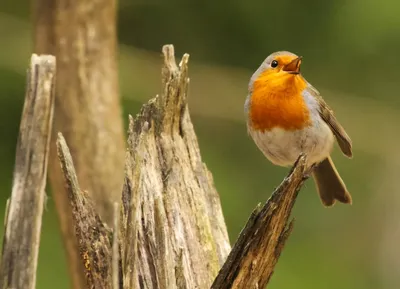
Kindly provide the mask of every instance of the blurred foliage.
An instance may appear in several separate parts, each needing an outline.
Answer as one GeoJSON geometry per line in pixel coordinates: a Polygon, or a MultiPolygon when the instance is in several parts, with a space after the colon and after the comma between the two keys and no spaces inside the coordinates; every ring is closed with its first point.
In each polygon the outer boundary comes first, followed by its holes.
{"type": "Polygon", "coordinates": [[[340,85],[339,89],[372,97],[381,98],[396,87],[396,77],[400,63],[400,58],[386,56],[395,54],[400,48],[400,42],[397,36],[400,29],[400,21],[398,15],[400,3],[394,0],[386,0],[378,2],[373,0],[303,1],[288,0],[274,1],[251,0],[247,1],[189,1],[183,0],[161,1],[126,0],[121,3],[119,22],[120,39],[122,43],[133,45],[158,52],[161,46],[166,43],[174,43],[180,53],[189,52],[198,60],[214,64],[233,65],[255,69],[264,58],[273,51],[288,50],[304,56],[308,68],[321,70],[320,82],[328,86],[334,81],[335,85],[340,85]],[[379,87],[372,87],[371,83],[379,83],[379,87]],[[384,67],[386,73],[380,73],[384,67]]]}
{"type": "MultiPolygon", "coordinates": [[[[400,240],[400,225],[394,213],[400,209],[400,194],[395,173],[400,166],[398,124],[400,120],[400,104],[398,96],[400,58],[396,57],[400,48],[400,19],[398,15],[400,2],[393,0],[313,1],[309,0],[247,1],[121,0],[119,4],[120,74],[125,122],[128,114],[136,115],[141,103],[159,93],[160,50],[163,44],[170,43],[175,45],[177,55],[187,52],[191,55],[190,73],[191,77],[190,106],[204,161],[213,173],[216,186],[219,192],[231,240],[235,240],[250,213],[257,203],[266,201],[273,188],[279,184],[288,169],[273,166],[264,158],[246,134],[243,113],[243,105],[249,77],[267,55],[276,50],[288,50],[304,56],[302,71],[308,80],[321,91],[354,141],[355,156],[353,160],[345,159],[338,150],[334,151],[333,158],[354,199],[354,206],[338,205],[328,210],[321,206],[312,182],[308,181],[300,194],[294,213],[296,218],[295,229],[285,248],[269,288],[304,288],[385,289],[400,288],[400,278],[395,269],[400,267],[400,250],[383,238],[400,240]]],[[[31,51],[30,40],[30,10],[26,1],[14,0],[0,2],[0,116],[0,208],[3,213],[5,201],[10,193],[16,141],[24,95],[25,71],[31,51]]],[[[44,219],[38,274],[38,288],[70,288],[51,195],[44,219]]]]}

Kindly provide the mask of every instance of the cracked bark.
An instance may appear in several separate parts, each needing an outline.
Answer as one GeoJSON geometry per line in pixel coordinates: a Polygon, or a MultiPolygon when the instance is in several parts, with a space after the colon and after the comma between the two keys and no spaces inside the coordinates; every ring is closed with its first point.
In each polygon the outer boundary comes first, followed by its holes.
{"type": "Polygon", "coordinates": [[[212,178],[201,158],[195,133],[190,118],[187,103],[187,89],[189,80],[187,74],[188,54],[183,57],[179,67],[175,63],[173,46],[163,46],[164,66],[162,73],[164,89],[162,94],[151,100],[145,105],[134,120],[131,116],[128,134],[128,150],[126,154],[125,179],[122,195],[119,241],[120,245],[120,258],[119,262],[120,278],[119,282],[112,281],[112,232],[102,221],[93,207],[90,197],[80,189],[70,154],[64,139],[60,134],[57,144],[72,210],[76,236],[79,244],[80,259],[85,268],[86,282],[91,289],[101,284],[102,288],[111,288],[111,283],[117,283],[124,288],[206,288],[210,286],[229,252],[230,246],[218,195],[214,187],[212,178]]]}
{"type": "Polygon", "coordinates": [[[122,224],[124,228],[132,226],[130,230],[122,232],[123,255],[124,283],[129,288],[192,288],[206,288],[210,286],[230,250],[230,246],[218,195],[215,189],[211,174],[202,161],[195,133],[190,118],[187,104],[188,74],[188,55],[184,55],[178,68],[175,61],[173,46],[163,46],[164,66],[162,72],[164,92],[144,106],[138,116],[130,121],[125,185],[123,191],[123,213],[122,224]]]}

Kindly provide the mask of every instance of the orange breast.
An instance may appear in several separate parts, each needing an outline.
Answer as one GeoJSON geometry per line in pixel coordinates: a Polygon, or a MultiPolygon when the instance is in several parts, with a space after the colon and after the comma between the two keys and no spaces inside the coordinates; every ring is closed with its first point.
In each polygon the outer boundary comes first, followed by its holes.
{"type": "Polygon", "coordinates": [[[295,76],[290,74],[277,77],[272,76],[268,73],[262,73],[254,83],[251,97],[249,115],[252,128],[256,130],[268,131],[274,128],[281,128],[287,130],[298,130],[310,125],[310,115],[301,92],[306,88],[306,81],[299,75],[295,76]]]}

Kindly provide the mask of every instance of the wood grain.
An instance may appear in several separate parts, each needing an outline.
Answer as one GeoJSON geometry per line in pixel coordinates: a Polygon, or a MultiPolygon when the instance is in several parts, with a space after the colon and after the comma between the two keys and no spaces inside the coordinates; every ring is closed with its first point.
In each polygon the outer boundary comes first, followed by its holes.
{"type": "Polygon", "coordinates": [[[56,62],[55,57],[48,55],[39,55],[33,54],[28,72],[27,87],[16,150],[16,156],[11,197],[7,203],[4,235],[0,271],[0,288],[24,288],[31,289],[35,288],[42,218],[45,199],[46,178],[54,107],[54,94],[56,70],[56,62]]]}

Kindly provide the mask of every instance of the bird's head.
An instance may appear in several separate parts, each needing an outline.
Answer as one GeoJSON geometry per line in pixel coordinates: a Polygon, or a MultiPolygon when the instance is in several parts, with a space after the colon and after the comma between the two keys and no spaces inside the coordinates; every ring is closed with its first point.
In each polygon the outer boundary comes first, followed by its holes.
{"type": "Polygon", "coordinates": [[[286,87],[292,83],[296,83],[296,80],[303,82],[300,72],[300,68],[302,60],[302,57],[286,51],[280,51],[271,54],[265,59],[261,65],[253,75],[250,82],[251,87],[250,88],[252,91],[253,86],[266,85],[272,88],[274,87],[277,89],[286,87]]]}

